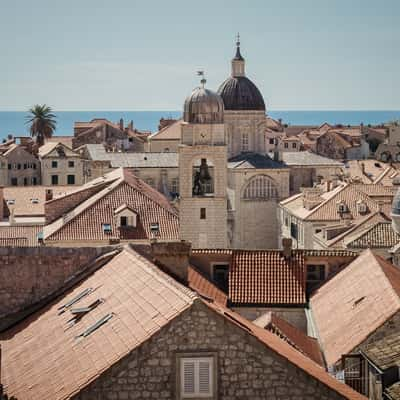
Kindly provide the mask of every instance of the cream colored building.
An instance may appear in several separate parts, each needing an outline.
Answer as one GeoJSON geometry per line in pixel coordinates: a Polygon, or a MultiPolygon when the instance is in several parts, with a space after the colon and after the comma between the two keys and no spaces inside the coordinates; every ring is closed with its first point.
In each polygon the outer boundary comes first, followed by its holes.
{"type": "Polygon", "coordinates": [[[84,168],[85,164],[80,154],[62,143],[53,142],[49,142],[39,148],[39,157],[41,164],[42,184],[47,186],[52,185],[82,185],[85,180],[84,168]]]}

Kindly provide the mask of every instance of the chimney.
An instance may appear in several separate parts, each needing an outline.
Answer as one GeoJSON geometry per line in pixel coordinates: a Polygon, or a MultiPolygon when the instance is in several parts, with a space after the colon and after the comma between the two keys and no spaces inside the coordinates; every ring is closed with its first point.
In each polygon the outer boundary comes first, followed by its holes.
{"type": "Polygon", "coordinates": [[[45,201],[49,201],[53,199],[53,190],[51,189],[46,189],[45,197],[45,201]]]}
{"type": "Polygon", "coordinates": [[[361,171],[364,176],[365,174],[365,166],[364,162],[361,162],[360,165],[361,171]]]}
{"type": "Polygon", "coordinates": [[[0,221],[3,220],[4,216],[4,189],[1,185],[0,187],[0,221]]]}
{"type": "Polygon", "coordinates": [[[290,238],[282,238],[282,246],[283,248],[282,253],[285,259],[287,259],[291,257],[292,251],[292,239],[290,238]]]}
{"type": "Polygon", "coordinates": [[[181,282],[187,284],[188,278],[189,259],[191,252],[191,243],[187,241],[167,242],[159,242],[156,240],[151,240],[151,246],[152,254],[154,262],[161,265],[166,271],[181,282]]]}
{"type": "Polygon", "coordinates": [[[119,122],[119,127],[122,132],[124,129],[124,122],[122,117],[119,122]]]}

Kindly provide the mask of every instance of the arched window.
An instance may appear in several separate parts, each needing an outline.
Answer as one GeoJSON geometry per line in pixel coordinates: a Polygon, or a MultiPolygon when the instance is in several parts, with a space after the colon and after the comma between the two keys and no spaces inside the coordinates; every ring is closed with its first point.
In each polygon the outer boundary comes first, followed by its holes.
{"type": "Polygon", "coordinates": [[[273,180],[269,177],[265,175],[259,175],[254,177],[253,177],[247,185],[244,191],[243,196],[244,199],[278,199],[278,191],[276,185],[273,180]]]}

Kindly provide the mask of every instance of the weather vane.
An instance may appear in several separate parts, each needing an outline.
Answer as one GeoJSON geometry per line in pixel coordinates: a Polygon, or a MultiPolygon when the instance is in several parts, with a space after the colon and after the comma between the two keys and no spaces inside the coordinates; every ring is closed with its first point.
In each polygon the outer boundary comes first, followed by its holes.
{"type": "Polygon", "coordinates": [[[197,73],[197,75],[202,77],[201,81],[200,81],[202,85],[203,89],[204,88],[206,81],[205,77],[204,70],[198,70],[197,73]]]}

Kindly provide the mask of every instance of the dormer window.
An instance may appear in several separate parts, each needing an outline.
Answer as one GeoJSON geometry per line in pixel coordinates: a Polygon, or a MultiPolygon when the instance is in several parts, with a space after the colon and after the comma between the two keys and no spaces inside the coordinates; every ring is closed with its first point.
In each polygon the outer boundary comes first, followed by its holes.
{"type": "Polygon", "coordinates": [[[342,201],[337,203],[337,207],[338,213],[343,214],[343,213],[347,213],[348,212],[348,208],[346,204],[342,201]]]}
{"type": "Polygon", "coordinates": [[[131,228],[135,228],[137,225],[137,214],[135,211],[125,204],[123,204],[123,205],[117,208],[114,212],[114,213],[116,220],[116,225],[120,228],[124,229],[131,228]]]}
{"type": "Polygon", "coordinates": [[[357,203],[357,209],[359,214],[363,214],[367,213],[368,210],[367,205],[364,201],[360,200],[357,203]]]}
{"type": "Polygon", "coordinates": [[[103,223],[103,232],[107,234],[110,234],[112,231],[111,224],[107,223],[103,223]]]}

